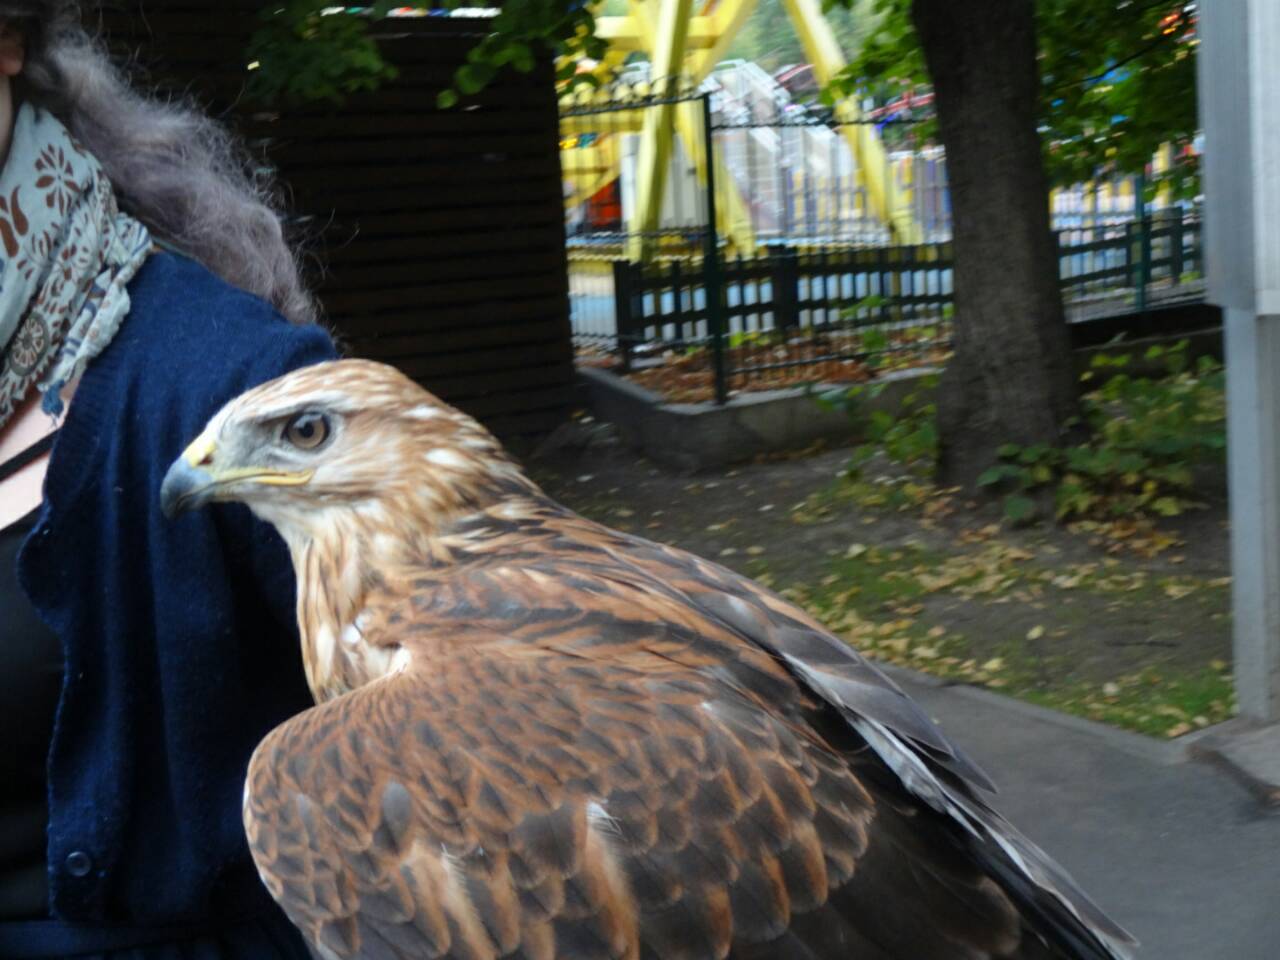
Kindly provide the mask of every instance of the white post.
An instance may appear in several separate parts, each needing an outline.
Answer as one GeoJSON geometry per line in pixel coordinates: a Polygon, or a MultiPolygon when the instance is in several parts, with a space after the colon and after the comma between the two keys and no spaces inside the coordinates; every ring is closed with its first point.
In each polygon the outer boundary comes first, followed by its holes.
{"type": "Polygon", "coordinates": [[[1280,721],[1280,121],[1274,99],[1280,88],[1280,4],[1273,0],[1213,0],[1199,5],[1199,104],[1205,139],[1204,189],[1206,261],[1210,301],[1223,307],[1227,370],[1228,444],[1232,554],[1235,675],[1241,714],[1262,721],[1280,721]]]}

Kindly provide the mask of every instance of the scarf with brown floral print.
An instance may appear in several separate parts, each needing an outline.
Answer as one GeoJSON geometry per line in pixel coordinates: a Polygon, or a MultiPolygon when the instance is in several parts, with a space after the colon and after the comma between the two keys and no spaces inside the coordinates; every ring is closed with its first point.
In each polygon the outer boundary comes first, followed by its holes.
{"type": "Polygon", "coordinates": [[[60,390],[109,344],[130,307],[126,286],[153,248],[148,231],[141,223],[118,209],[113,190],[99,163],[76,143],[62,123],[48,112],[24,103],[18,111],[9,154],[0,176],[0,427],[7,423],[34,383],[42,394],[42,407],[53,416],[61,413],[60,390]]]}

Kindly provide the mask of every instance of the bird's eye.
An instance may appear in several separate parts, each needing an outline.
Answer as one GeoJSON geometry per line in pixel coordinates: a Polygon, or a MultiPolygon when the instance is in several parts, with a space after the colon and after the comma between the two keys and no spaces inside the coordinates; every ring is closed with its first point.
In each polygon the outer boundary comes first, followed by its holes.
{"type": "Polygon", "coordinates": [[[295,416],[288,421],[284,429],[284,438],[294,446],[304,450],[313,450],[323,444],[330,434],[330,424],[323,414],[312,412],[305,412],[295,416]]]}

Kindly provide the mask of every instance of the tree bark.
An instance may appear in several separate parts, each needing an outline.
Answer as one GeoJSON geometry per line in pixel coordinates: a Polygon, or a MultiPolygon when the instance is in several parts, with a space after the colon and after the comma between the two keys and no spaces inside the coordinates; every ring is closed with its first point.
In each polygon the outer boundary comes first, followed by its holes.
{"type": "Polygon", "coordinates": [[[979,474],[996,461],[1000,444],[1059,443],[1077,406],[1077,391],[1058,279],[1058,259],[1049,216],[1048,190],[1037,129],[1038,84],[1033,0],[913,0],[912,16],[932,78],[940,132],[946,151],[954,240],[955,347],[939,389],[940,472],[945,482],[972,488],[979,474]]]}

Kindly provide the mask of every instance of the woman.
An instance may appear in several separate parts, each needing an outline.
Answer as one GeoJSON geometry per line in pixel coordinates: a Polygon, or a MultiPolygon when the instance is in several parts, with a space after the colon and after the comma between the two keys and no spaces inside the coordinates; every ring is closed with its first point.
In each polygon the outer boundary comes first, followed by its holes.
{"type": "Polygon", "coordinates": [[[305,957],[303,946],[260,884],[245,849],[239,811],[245,765],[262,734],[309,703],[298,656],[290,563],[276,535],[239,508],[164,521],[156,497],[165,467],[221,403],[252,385],[335,354],[319,326],[264,184],[252,181],[226,133],[200,113],[147,99],[132,91],[80,29],[79,12],[70,0],[0,0],[0,419],[0,737],[0,957],[305,957]]]}

